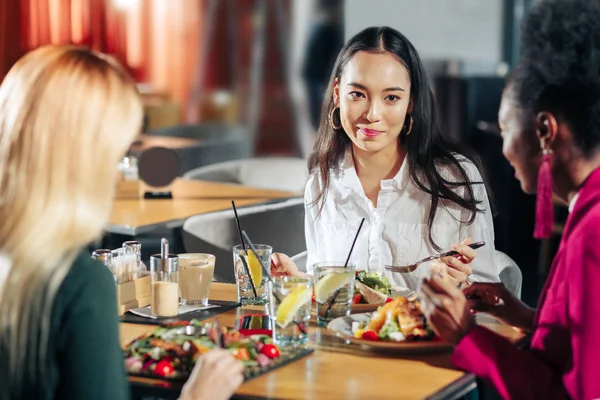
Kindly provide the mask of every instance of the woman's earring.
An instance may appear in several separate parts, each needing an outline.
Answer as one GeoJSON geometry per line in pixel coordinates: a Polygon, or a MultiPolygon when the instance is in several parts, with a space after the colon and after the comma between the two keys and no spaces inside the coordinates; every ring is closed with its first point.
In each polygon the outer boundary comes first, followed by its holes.
{"type": "Polygon", "coordinates": [[[534,239],[542,239],[550,237],[553,231],[554,217],[554,208],[552,194],[552,186],[553,182],[551,172],[551,158],[552,152],[544,139],[540,142],[543,153],[542,161],[539,169],[537,187],[536,210],[536,214],[534,234],[534,239]]]}
{"type": "Polygon", "coordinates": [[[336,126],[333,120],[335,110],[339,110],[339,107],[336,107],[332,109],[329,114],[329,125],[335,130],[341,129],[342,128],[341,121],[340,121],[339,125],[336,126]]]}
{"type": "MultiPolygon", "coordinates": [[[[410,121],[408,131],[404,134],[407,136],[411,133],[413,124],[413,120],[412,115],[408,114],[407,116],[409,117],[410,121]]],[[[406,123],[405,124],[406,126],[406,123]]]]}

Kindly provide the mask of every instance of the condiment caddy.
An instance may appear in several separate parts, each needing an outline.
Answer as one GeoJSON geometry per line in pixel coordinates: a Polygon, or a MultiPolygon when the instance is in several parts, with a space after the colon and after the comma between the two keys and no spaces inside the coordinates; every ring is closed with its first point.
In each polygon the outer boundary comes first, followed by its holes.
{"type": "Polygon", "coordinates": [[[118,315],[122,315],[129,309],[148,306],[152,302],[151,276],[141,258],[141,243],[134,241],[128,241],[123,243],[123,247],[114,250],[104,249],[95,250],[92,255],[93,258],[103,263],[111,272],[115,281],[117,294],[118,315]]]}

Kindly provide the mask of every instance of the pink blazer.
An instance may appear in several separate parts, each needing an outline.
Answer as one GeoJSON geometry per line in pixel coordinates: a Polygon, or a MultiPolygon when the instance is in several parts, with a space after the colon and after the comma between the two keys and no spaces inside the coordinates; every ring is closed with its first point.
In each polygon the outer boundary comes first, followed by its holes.
{"type": "Polygon", "coordinates": [[[534,322],[531,347],[528,351],[518,349],[502,337],[479,325],[466,335],[457,346],[451,360],[459,368],[475,374],[494,386],[504,399],[600,399],[600,168],[592,173],[581,188],[573,210],[568,217],[561,242],[540,298],[534,322]]]}

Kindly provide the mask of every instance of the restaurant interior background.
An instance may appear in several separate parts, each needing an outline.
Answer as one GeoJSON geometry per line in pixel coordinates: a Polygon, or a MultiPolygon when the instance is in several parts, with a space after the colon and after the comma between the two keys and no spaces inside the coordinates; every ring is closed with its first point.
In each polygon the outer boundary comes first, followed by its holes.
{"type": "MultiPolygon", "coordinates": [[[[145,134],[201,138],[199,146],[186,150],[202,154],[202,148],[226,138],[228,144],[225,152],[210,151],[210,157],[193,157],[182,154],[182,173],[205,164],[248,158],[277,157],[307,158],[312,146],[323,88],[328,79],[334,59],[346,39],[367,26],[388,25],[400,30],[413,42],[425,63],[444,118],[445,133],[475,149],[484,160],[496,209],[495,227],[496,247],[514,259],[523,272],[523,299],[530,304],[535,302],[561,231],[565,212],[560,204],[554,238],[542,243],[532,240],[534,198],[523,194],[511,168],[502,156],[500,135],[496,122],[501,90],[506,76],[518,56],[519,21],[533,0],[126,0],[0,0],[0,80],[21,55],[38,46],[51,43],[73,43],[86,45],[113,55],[123,63],[138,83],[144,99],[146,115],[145,134]]],[[[146,234],[145,254],[156,253],[156,235],[146,234]]]]}

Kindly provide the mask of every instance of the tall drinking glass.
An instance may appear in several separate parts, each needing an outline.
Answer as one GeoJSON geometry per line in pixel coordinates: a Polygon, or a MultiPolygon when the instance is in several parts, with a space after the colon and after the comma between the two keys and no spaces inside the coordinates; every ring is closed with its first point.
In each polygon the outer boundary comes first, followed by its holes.
{"type": "Polygon", "coordinates": [[[272,252],[272,247],[268,245],[259,244],[254,246],[256,250],[256,255],[247,244],[246,246],[238,245],[233,247],[233,258],[238,300],[241,304],[266,304],[267,300],[267,286],[268,279],[264,274],[260,262],[268,268],[270,267],[272,252]]]}
{"type": "Polygon", "coordinates": [[[271,309],[270,313],[273,320],[274,338],[276,344],[284,346],[293,346],[305,344],[308,340],[307,332],[312,300],[313,286],[311,277],[292,277],[286,276],[273,278],[270,302],[271,309]]]}
{"type": "Polygon", "coordinates": [[[326,326],[330,321],[338,317],[345,316],[350,314],[354,288],[356,265],[349,263],[345,268],[343,262],[323,262],[314,264],[315,288],[315,297],[317,310],[317,323],[322,326],[326,326]]]}

